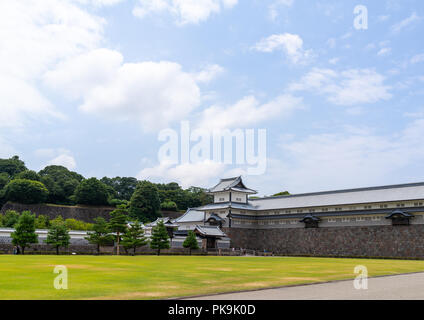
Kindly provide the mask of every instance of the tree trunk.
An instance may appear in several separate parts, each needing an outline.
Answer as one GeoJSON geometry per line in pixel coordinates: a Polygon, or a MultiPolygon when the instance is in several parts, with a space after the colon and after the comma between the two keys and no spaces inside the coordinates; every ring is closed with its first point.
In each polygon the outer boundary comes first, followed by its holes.
{"type": "Polygon", "coordinates": [[[100,244],[97,244],[97,252],[99,256],[100,254],[100,244]]]}
{"type": "Polygon", "coordinates": [[[190,257],[192,253],[192,249],[190,248],[189,248],[189,253],[190,257]]]}
{"type": "Polygon", "coordinates": [[[25,247],[23,246],[21,247],[22,251],[22,255],[24,255],[25,247]]]}
{"type": "Polygon", "coordinates": [[[117,232],[117,255],[119,256],[120,251],[119,250],[120,238],[120,234],[121,233],[117,232]]]}
{"type": "Polygon", "coordinates": [[[56,246],[56,254],[59,255],[59,246],[56,246]]]}
{"type": "Polygon", "coordinates": [[[160,254],[160,247],[157,252],[158,257],[160,254]]]}
{"type": "Polygon", "coordinates": [[[136,251],[136,247],[134,247],[133,250],[133,254],[135,257],[136,251]]]}

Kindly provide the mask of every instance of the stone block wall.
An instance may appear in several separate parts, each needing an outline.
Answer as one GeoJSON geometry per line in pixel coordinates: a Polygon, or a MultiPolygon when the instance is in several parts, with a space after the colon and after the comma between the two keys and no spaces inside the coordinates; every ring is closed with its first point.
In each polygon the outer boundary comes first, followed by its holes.
{"type": "Polygon", "coordinates": [[[101,207],[79,206],[68,206],[48,205],[42,204],[28,205],[13,203],[6,203],[1,209],[0,213],[4,213],[8,210],[14,210],[18,212],[26,211],[30,211],[38,216],[39,214],[46,215],[49,219],[53,219],[60,215],[65,219],[71,218],[91,223],[95,221],[93,220],[98,217],[102,217],[109,221],[110,214],[109,213],[115,209],[112,207],[101,207]]]}
{"type": "Polygon", "coordinates": [[[296,228],[290,229],[256,229],[228,228],[224,230],[232,240],[232,247],[272,252],[283,255],[304,256],[334,256],[404,258],[424,258],[424,225],[411,225],[409,226],[376,226],[320,228],[314,229],[300,229],[296,228]]]}

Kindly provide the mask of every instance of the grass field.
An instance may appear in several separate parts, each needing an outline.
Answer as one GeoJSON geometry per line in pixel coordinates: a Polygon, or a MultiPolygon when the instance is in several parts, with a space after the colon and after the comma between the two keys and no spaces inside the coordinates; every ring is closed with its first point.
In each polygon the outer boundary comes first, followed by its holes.
{"type": "Polygon", "coordinates": [[[136,257],[122,256],[12,256],[2,255],[0,259],[0,299],[155,299],[256,289],[270,287],[354,278],[353,268],[357,265],[363,265],[368,268],[369,276],[384,275],[424,271],[424,261],[382,260],[317,258],[275,257],[270,258],[260,257],[218,257],[140,256],[136,257]],[[65,265],[68,269],[68,290],[56,290],[53,286],[54,278],[58,275],[53,272],[55,265],[65,265]]]}

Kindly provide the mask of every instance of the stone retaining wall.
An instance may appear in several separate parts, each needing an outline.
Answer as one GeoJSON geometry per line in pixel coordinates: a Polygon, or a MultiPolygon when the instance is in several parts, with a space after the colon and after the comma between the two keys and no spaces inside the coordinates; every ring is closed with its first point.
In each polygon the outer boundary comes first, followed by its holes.
{"type": "Polygon", "coordinates": [[[0,212],[4,213],[8,210],[14,210],[18,212],[26,211],[30,211],[38,216],[39,214],[46,215],[49,219],[53,219],[60,215],[65,219],[71,218],[91,223],[95,221],[93,220],[98,217],[102,217],[109,220],[110,215],[109,213],[115,209],[112,207],[101,207],[79,206],[68,206],[46,205],[44,204],[28,205],[13,203],[7,203],[1,208],[0,212]]]}
{"type": "Polygon", "coordinates": [[[299,256],[340,256],[363,257],[424,258],[424,225],[412,225],[408,226],[377,226],[355,227],[339,227],[308,229],[269,229],[263,230],[257,229],[228,228],[224,230],[232,240],[232,247],[265,251],[271,251],[277,254],[299,256]]]}

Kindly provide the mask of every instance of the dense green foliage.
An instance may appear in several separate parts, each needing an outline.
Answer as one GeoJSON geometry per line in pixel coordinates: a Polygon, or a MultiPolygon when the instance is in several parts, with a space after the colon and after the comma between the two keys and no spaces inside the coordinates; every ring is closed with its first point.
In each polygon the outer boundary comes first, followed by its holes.
{"type": "Polygon", "coordinates": [[[150,247],[153,249],[157,250],[157,255],[161,255],[160,254],[161,249],[169,249],[170,247],[169,236],[166,228],[162,220],[160,220],[157,224],[152,230],[152,234],[150,243],[150,247]]]}
{"type": "Polygon", "coordinates": [[[0,159],[0,172],[8,174],[9,178],[12,178],[19,173],[24,171],[27,170],[27,169],[24,162],[20,160],[18,156],[15,156],[9,159],[0,159]]]}
{"type": "Polygon", "coordinates": [[[113,198],[121,200],[125,200],[129,201],[135,190],[138,183],[138,181],[136,178],[128,177],[119,177],[111,178],[105,177],[101,179],[101,182],[111,187],[114,191],[113,198]]]}
{"type": "Polygon", "coordinates": [[[183,247],[189,249],[189,254],[191,255],[192,250],[194,250],[199,249],[199,248],[196,236],[194,232],[189,230],[188,235],[183,243],[183,247]]]}
{"type": "Polygon", "coordinates": [[[161,203],[161,210],[166,211],[178,211],[178,210],[177,206],[175,202],[168,199],[165,200],[165,201],[161,203]]]}
{"type": "Polygon", "coordinates": [[[109,194],[108,189],[104,183],[95,178],[89,178],[91,179],[84,180],[79,184],[75,191],[75,199],[76,203],[80,204],[89,205],[108,205],[108,200],[109,194]]]}
{"type": "MultiPolygon", "coordinates": [[[[94,229],[94,224],[70,218],[65,220],[59,214],[55,219],[49,220],[48,216],[42,215],[38,215],[35,219],[34,223],[36,229],[48,229],[52,224],[57,223],[64,223],[68,230],[83,231],[90,231],[94,229]]],[[[21,215],[17,212],[13,210],[8,210],[4,215],[0,214],[0,227],[14,228],[19,219],[21,215]]]]}
{"type": "Polygon", "coordinates": [[[28,211],[24,211],[20,216],[18,221],[15,227],[15,231],[11,235],[13,244],[20,247],[23,255],[25,251],[25,248],[32,244],[38,243],[38,237],[35,232],[36,228],[35,227],[35,216],[28,211]]]}
{"type": "Polygon", "coordinates": [[[45,241],[46,243],[55,247],[56,249],[56,254],[59,255],[59,251],[60,247],[62,247],[66,248],[69,246],[70,242],[70,236],[67,228],[65,224],[66,223],[59,223],[55,222],[57,223],[52,223],[48,231],[47,239],[45,241]]]}
{"type": "Polygon", "coordinates": [[[133,222],[123,235],[122,240],[122,244],[126,250],[131,249],[133,249],[133,255],[135,255],[136,251],[137,248],[140,247],[145,246],[148,242],[144,234],[144,231],[142,225],[137,221],[133,222]]]}
{"type": "Polygon", "coordinates": [[[46,201],[48,195],[48,191],[46,187],[41,182],[23,179],[14,179],[7,184],[5,188],[5,194],[6,198],[10,201],[15,202],[26,204],[33,204],[42,203],[46,201]]]}
{"type": "Polygon", "coordinates": [[[0,216],[1,226],[4,227],[9,228],[13,228],[16,223],[18,222],[19,218],[19,213],[13,210],[7,210],[4,216],[0,216]]]}
{"type": "Polygon", "coordinates": [[[130,216],[139,220],[143,222],[153,221],[160,216],[159,212],[160,208],[160,200],[158,190],[156,186],[152,183],[148,181],[141,181],[137,186],[131,199],[129,210],[130,216]]]}
{"type": "Polygon", "coordinates": [[[14,178],[15,179],[23,179],[35,181],[41,181],[41,177],[37,172],[30,170],[26,170],[17,174],[14,178]]]}
{"type": "Polygon", "coordinates": [[[49,191],[48,202],[56,204],[73,204],[73,197],[75,190],[84,178],[83,176],[75,172],[69,171],[66,167],[53,165],[52,166],[48,166],[39,172],[41,178],[41,182],[43,182],[49,191]]]}
{"type": "Polygon", "coordinates": [[[97,245],[97,252],[100,253],[100,246],[105,245],[109,245],[107,244],[113,243],[113,235],[110,234],[109,226],[105,219],[101,217],[95,218],[95,222],[93,226],[93,231],[88,233],[88,236],[84,238],[89,241],[92,245],[93,244],[97,245]]]}
{"type": "MultiPolygon", "coordinates": [[[[196,207],[213,202],[212,196],[206,194],[203,189],[194,187],[184,190],[175,182],[164,184],[155,184],[148,181],[140,181],[132,177],[117,177],[113,178],[105,177],[100,180],[94,178],[86,179],[81,175],[62,166],[54,165],[47,166],[38,173],[27,168],[17,155],[9,159],[0,159],[0,207],[8,201],[26,204],[39,203],[47,203],[61,205],[74,205],[78,204],[98,206],[109,205],[115,207],[123,205],[129,207],[131,216],[142,222],[148,222],[153,221],[161,215],[160,211],[184,211],[191,207],[196,207]]],[[[36,221],[36,225],[44,225],[42,221],[36,221]]]]}

